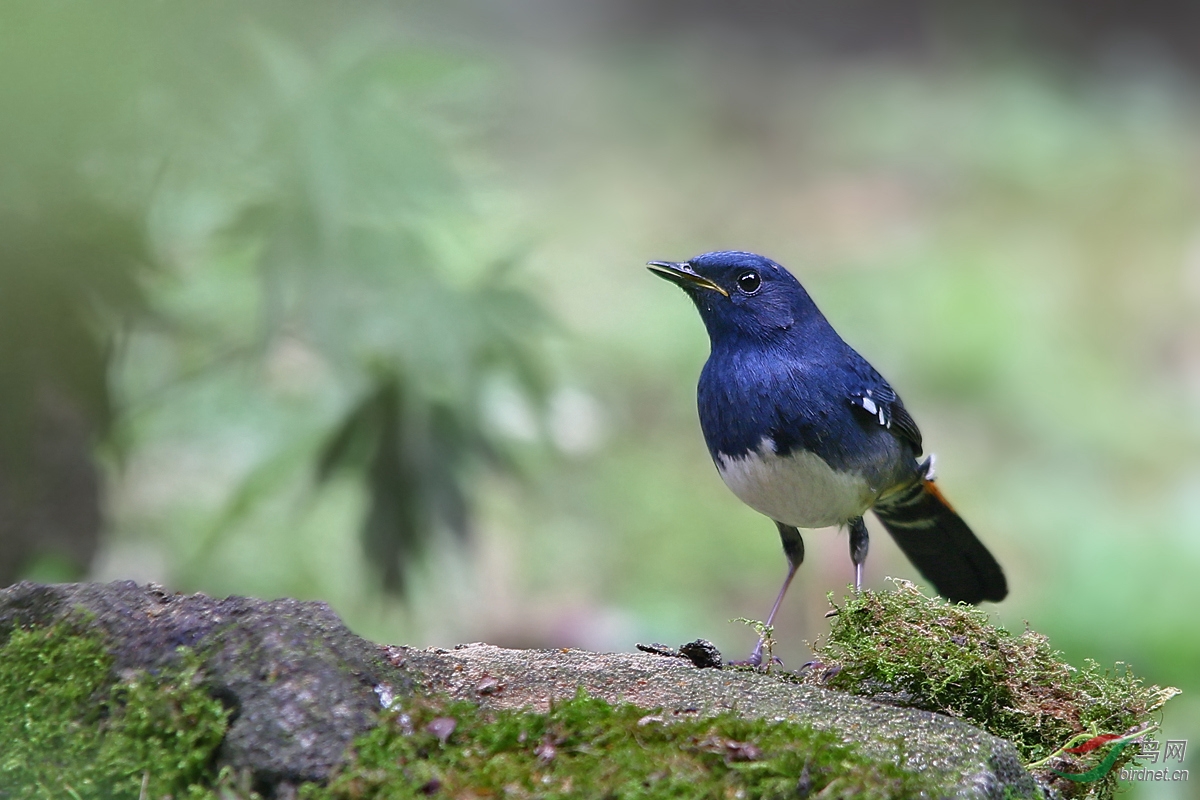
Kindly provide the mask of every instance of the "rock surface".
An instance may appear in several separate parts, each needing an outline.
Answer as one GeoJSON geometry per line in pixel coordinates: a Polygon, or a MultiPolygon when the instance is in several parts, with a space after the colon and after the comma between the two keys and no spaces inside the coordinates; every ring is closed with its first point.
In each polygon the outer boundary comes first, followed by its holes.
{"type": "Polygon", "coordinates": [[[468,644],[449,650],[387,647],[391,661],[412,671],[426,691],[444,693],[493,707],[545,709],[550,702],[571,697],[580,688],[611,703],[627,702],[650,709],[661,708],[662,719],[731,711],[747,717],[800,721],[834,733],[880,758],[901,762],[906,768],[935,774],[953,796],[997,798],[1038,795],[1035,782],[1022,766],[1014,746],[965,722],[939,714],[884,705],[843,693],[799,684],[749,669],[698,669],[687,660],[640,653],[599,654],[578,650],[510,650],[483,644],[468,644]]]}
{"type": "Polygon", "coordinates": [[[550,702],[573,696],[579,688],[613,703],[628,702],[657,712],[664,719],[731,711],[749,717],[796,720],[830,731],[876,755],[934,775],[957,797],[1035,796],[1038,791],[1011,744],[951,717],[885,705],[748,670],[698,669],[686,660],[642,653],[597,654],[578,650],[509,650],[482,644],[462,645],[452,650],[378,646],[352,634],[325,603],[171,594],[158,587],[119,582],[110,584],[18,585],[0,591],[0,642],[16,625],[49,624],[71,616],[106,634],[119,669],[161,669],[178,661],[177,647],[186,646],[200,654],[208,688],[235,711],[219,756],[220,764],[252,771],[257,786],[276,793],[281,785],[322,779],[343,759],[350,740],[373,725],[382,703],[420,691],[443,693],[492,707],[544,709],[550,702]]]}
{"type": "Polygon", "coordinates": [[[411,691],[412,682],[403,671],[390,665],[374,644],[352,634],[326,604],[285,599],[268,601],[239,597],[218,599],[199,594],[172,594],[156,586],[140,586],[132,582],[44,585],[25,582],[0,590],[0,642],[6,641],[12,627],[54,623],[71,617],[106,635],[117,670],[140,669],[155,671],[178,664],[177,647],[189,647],[201,655],[206,688],[233,710],[230,727],[219,751],[219,765],[252,772],[255,785],[263,789],[325,778],[343,760],[348,743],[375,724],[380,704],[374,687],[387,684],[400,693],[411,691]]]}

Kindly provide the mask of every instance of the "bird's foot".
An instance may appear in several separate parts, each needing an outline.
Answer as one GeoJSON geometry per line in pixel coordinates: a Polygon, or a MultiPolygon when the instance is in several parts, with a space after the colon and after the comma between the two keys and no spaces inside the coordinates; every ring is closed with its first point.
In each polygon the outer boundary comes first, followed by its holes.
{"type": "Polygon", "coordinates": [[[742,660],[731,660],[727,662],[727,666],[742,667],[752,667],[756,668],[761,666],[762,658],[760,654],[756,657],[753,653],[749,658],[742,660]]]}
{"type": "Polygon", "coordinates": [[[817,676],[821,682],[827,682],[841,672],[841,665],[836,665],[828,667],[822,662],[818,660],[814,660],[805,663],[798,669],[794,672],[798,676],[805,676],[812,675],[817,676]]]}
{"type": "Polygon", "coordinates": [[[748,658],[744,660],[732,660],[727,663],[731,666],[737,666],[760,667],[762,663],[762,658],[764,642],[761,638],[758,643],[748,658]]]}
{"type": "MultiPolygon", "coordinates": [[[[730,666],[744,666],[758,668],[763,667],[763,655],[761,649],[756,649],[746,660],[732,660],[726,663],[730,666]]],[[[784,662],[780,658],[772,656],[770,663],[771,666],[783,666],[784,662]]]]}

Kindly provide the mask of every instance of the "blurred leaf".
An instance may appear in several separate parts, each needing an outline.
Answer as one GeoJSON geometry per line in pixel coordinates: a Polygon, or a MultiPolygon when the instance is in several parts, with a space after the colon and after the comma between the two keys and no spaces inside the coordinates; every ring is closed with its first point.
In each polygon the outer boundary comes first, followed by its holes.
{"type": "Polygon", "coordinates": [[[337,470],[350,469],[364,474],[370,500],[363,535],[367,557],[380,571],[385,589],[399,594],[405,590],[405,568],[420,555],[439,528],[445,528],[464,540],[469,530],[469,498],[464,471],[470,462],[491,451],[474,419],[445,403],[424,401],[399,375],[379,375],[378,382],[333,432],[318,458],[317,477],[326,482],[337,470]]]}
{"type": "MultiPolygon", "coordinates": [[[[548,317],[531,294],[511,282],[516,258],[498,260],[473,285],[454,285],[429,231],[442,228],[466,204],[463,188],[421,96],[462,66],[372,37],[336,39],[316,50],[261,26],[250,39],[260,70],[246,83],[264,135],[256,144],[254,192],[234,205],[213,240],[223,251],[255,254],[244,266],[256,272],[263,289],[255,336],[261,356],[285,335],[311,349],[357,397],[328,428],[314,468],[320,484],[341,470],[361,476],[368,494],[362,537],[368,562],[381,568],[385,589],[403,592],[405,570],[441,529],[463,540],[469,531],[471,502],[466,473],[473,464],[504,465],[507,459],[481,432],[478,407],[485,374],[511,371],[534,398],[545,394],[546,380],[536,342],[548,327],[548,317]]],[[[222,524],[235,524],[255,502],[266,502],[277,469],[253,470],[222,516],[222,524]]]]}

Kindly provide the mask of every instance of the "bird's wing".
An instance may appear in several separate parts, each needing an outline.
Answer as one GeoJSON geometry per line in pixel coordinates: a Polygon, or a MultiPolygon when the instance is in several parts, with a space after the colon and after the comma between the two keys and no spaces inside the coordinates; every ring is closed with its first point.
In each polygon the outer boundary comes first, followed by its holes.
{"type": "Polygon", "coordinates": [[[900,398],[881,376],[871,370],[874,379],[859,387],[851,389],[848,399],[853,406],[874,419],[876,423],[893,432],[912,446],[916,456],[922,454],[922,438],[919,428],[905,408],[900,398]]]}

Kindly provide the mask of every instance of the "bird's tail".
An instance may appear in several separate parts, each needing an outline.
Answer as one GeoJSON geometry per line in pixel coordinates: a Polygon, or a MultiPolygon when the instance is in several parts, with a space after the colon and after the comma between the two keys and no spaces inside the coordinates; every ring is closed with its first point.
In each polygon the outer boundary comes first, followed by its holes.
{"type": "Polygon", "coordinates": [[[875,506],[874,512],[908,558],[941,595],[952,601],[976,604],[984,600],[1001,601],[1007,594],[1006,579],[997,561],[940,493],[932,480],[923,479],[875,506]]]}

